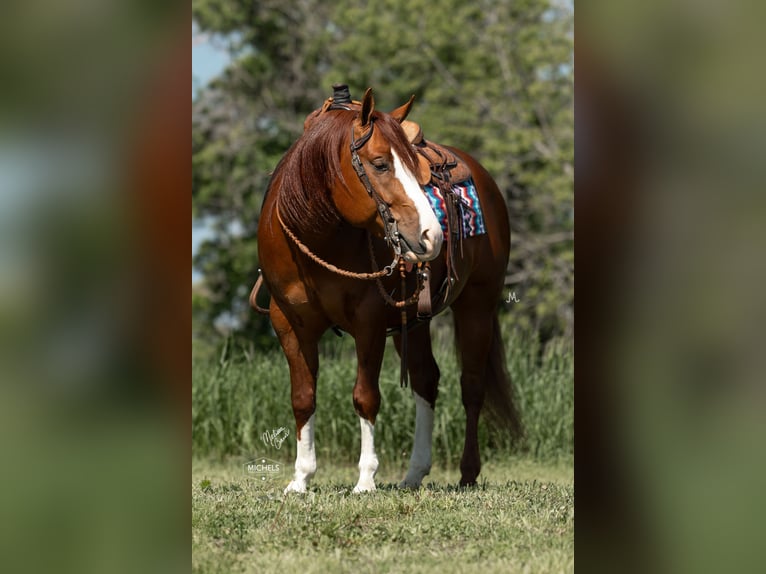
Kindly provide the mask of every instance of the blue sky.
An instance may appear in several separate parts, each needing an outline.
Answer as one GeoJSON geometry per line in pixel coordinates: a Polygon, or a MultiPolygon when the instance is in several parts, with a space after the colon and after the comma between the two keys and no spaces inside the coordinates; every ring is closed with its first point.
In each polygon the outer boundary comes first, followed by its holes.
{"type": "Polygon", "coordinates": [[[222,71],[230,59],[228,52],[224,49],[213,44],[208,36],[201,33],[200,35],[193,24],[192,33],[192,71],[193,75],[192,98],[195,94],[195,87],[202,87],[222,71]]]}

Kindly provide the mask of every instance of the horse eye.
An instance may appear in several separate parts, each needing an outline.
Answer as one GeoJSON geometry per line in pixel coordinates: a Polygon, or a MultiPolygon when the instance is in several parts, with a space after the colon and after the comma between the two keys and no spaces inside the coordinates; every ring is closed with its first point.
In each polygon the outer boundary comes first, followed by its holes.
{"type": "Polygon", "coordinates": [[[372,162],[373,167],[379,172],[383,172],[388,171],[389,168],[389,164],[384,160],[376,160],[372,162]]]}

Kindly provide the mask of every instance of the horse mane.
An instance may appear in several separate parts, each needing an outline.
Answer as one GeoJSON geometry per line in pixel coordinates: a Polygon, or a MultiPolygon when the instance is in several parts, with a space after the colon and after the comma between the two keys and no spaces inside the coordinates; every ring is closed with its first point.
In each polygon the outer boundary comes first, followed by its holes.
{"type": "MultiPolygon", "coordinates": [[[[327,110],[314,120],[302,135],[290,148],[275,169],[266,194],[278,192],[276,203],[282,220],[295,234],[320,233],[339,224],[341,216],[333,202],[331,190],[336,185],[348,186],[343,176],[341,161],[344,149],[349,150],[352,125],[359,112],[346,110],[327,110]],[[278,181],[278,189],[272,189],[278,181]]],[[[373,112],[374,126],[397,153],[405,165],[415,174],[417,167],[417,158],[398,122],[385,113],[373,112]]]]}

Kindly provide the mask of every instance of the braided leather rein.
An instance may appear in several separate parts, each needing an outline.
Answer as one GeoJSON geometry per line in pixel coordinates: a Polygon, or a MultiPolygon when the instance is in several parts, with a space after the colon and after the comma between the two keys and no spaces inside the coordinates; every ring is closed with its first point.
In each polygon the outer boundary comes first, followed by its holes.
{"type": "MultiPolygon", "coordinates": [[[[300,241],[296,235],[292,232],[282,219],[277,204],[276,208],[278,220],[284,232],[293,242],[299,249],[303,253],[319,265],[332,272],[345,277],[363,280],[370,280],[379,279],[385,276],[391,276],[399,260],[399,256],[395,256],[391,264],[385,266],[382,270],[378,270],[376,263],[374,266],[375,271],[373,273],[359,272],[355,272],[342,269],[332,264],[327,262],[311,251],[310,248],[300,241]]],[[[371,246],[371,239],[368,231],[368,238],[371,246]]]]}

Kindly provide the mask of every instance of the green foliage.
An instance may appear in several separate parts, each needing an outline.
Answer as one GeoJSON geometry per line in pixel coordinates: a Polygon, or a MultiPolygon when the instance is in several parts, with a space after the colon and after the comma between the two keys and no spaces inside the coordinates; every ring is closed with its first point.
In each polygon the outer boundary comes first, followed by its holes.
{"type": "Polygon", "coordinates": [[[332,3],[310,0],[296,2],[225,0],[194,0],[192,12],[200,30],[225,38],[237,58],[221,77],[200,91],[193,110],[193,219],[211,224],[217,234],[200,249],[193,262],[203,275],[208,302],[198,300],[194,312],[196,331],[210,342],[218,332],[235,330],[251,340],[267,341],[268,321],[247,310],[247,295],[257,276],[255,241],[259,210],[270,172],[301,131],[303,118],[329,95],[332,82],[347,82],[357,99],[368,85],[374,87],[379,108],[392,109],[414,93],[418,99],[410,117],[421,124],[428,139],[463,148],[477,157],[493,175],[507,200],[512,222],[512,250],[506,283],[522,300],[514,312],[516,323],[540,333],[542,338],[571,333],[573,318],[573,93],[572,18],[570,5],[545,0],[461,2],[457,0],[385,0],[371,4],[342,0],[332,3]]]}
{"type": "Polygon", "coordinates": [[[447,473],[447,481],[428,484],[418,491],[400,491],[382,479],[377,492],[354,496],[351,492],[356,476],[355,468],[321,463],[311,494],[281,497],[282,481],[262,483],[246,476],[235,460],[218,465],[196,460],[192,472],[192,564],[194,572],[409,572],[413,573],[520,572],[573,572],[574,563],[574,489],[571,469],[514,460],[486,467],[491,478],[474,489],[461,489],[448,485],[457,481],[457,473],[447,473]]]}
{"type": "MultiPolygon", "coordinates": [[[[249,351],[228,348],[219,361],[198,361],[193,364],[192,397],[192,442],[195,455],[277,456],[289,460],[294,456],[294,420],[291,408],[289,375],[286,361],[280,350],[249,355],[249,351]],[[279,451],[263,444],[261,434],[280,427],[287,429],[291,435],[279,451]]],[[[573,451],[574,414],[573,395],[573,355],[571,343],[561,340],[552,341],[543,353],[536,337],[526,336],[504,329],[509,372],[519,392],[520,407],[527,429],[525,442],[513,444],[507,436],[480,424],[480,446],[484,460],[524,453],[541,460],[571,458],[573,451]]],[[[341,339],[329,334],[323,341],[317,390],[316,443],[319,458],[353,463],[359,455],[359,423],[352,404],[352,390],[356,374],[353,344],[348,336],[341,339]]],[[[376,449],[382,462],[402,466],[409,460],[415,416],[414,404],[409,389],[400,389],[398,357],[390,344],[385,357],[380,382],[382,402],[376,425],[376,449]]],[[[460,374],[451,343],[436,336],[435,353],[442,375],[435,417],[433,452],[435,464],[456,465],[462,453],[465,419],[460,393],[460,374]]]]}

